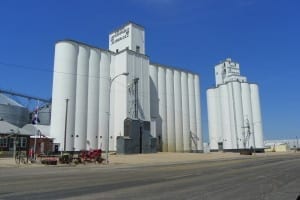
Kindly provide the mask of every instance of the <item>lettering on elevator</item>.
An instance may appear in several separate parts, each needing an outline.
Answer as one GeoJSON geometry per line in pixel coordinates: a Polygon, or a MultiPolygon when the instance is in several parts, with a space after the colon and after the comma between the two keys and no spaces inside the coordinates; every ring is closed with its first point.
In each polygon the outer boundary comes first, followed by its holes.
{"type": "Polygon", "coordinates": [[[112,35],[110,40],[111,44],[114,44],[124,39],[129,37],[129,27],[125,28],[119,30],[112,35]]]}

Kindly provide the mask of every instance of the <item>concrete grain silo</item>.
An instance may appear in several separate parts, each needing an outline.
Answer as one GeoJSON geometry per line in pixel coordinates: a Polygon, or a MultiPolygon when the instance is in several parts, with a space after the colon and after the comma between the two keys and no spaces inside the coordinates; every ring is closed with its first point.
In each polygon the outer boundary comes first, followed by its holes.
{"type": "Polygon", "coordinates": [[[210,147],[211,151],[238,151],[246,149],[252,149],[258,152],[264,152],[262,121],[260,107],[260,102],[258,88],[257,84],[248,83],[246,77],[240,76],[240,71],[239,64],[231,61],[231,59],[226,59],[225,61],[215,66],[216,86],[217,87],[208,89],[207,92],[208,119],[209,129],[210,147]]]}
{"type": "Polygon", "coordinates": [[[221,115],[219,108],[219,98],[217,98],[217,96],[218,90],[212,89],[208,89],[207,92],[207,106],[209,111],[208,113],[208,117],[210,120],[208,121],[209,139],[210,150],[213,151],[218,151],[218,143],[221,141],[219,135],[223,134],[222,133],[221,121],[219,119],[220,113],[221,115]]]}
{"type": "Polygon", "coordinates": [[[183,152],[183,121],[182,116],[183,118],[182,107],[182,100],[181,77],[181,72],[177,70],[175,70],[174,73],[174,106],[175,114],[174,112],[175,120],[175,134],[176,148],[176,152],[183,152]]]}
{"type": "Polygon", "coordinates": [[[75,113],[74,117],[75,117],[74,140],[74,149],[78,151],[86,148],[87,126],[87,121],[88,123],[87,117],[88,93],[89,73],[89,69],[91,69],[91,67],[89,67],[90,51],[91,50],[87,47],[79,44],[78,49],[77,63],[76,82],[76,87],[75,96],[76,94],[75,103],[75,113]]]}
{"type": "Polygon", "coordinates": [[[84,142],[84,149],[97,149],[98,147],[98,136],[99,114],[99,100],[100,98],[99,93],[100,81],[99,77],[101,76],[100,71],[101,53],[98,49],[92,48],[90,48],[90,55],[88,65],[88,77],[87,75],[88,80],[87,91],[86,89],[87,95],[86,93],[87,100],[86,105],[87,117],[85,120],[87,124],[86,127],[86,139],[84,142]]]}
{"type": "Polygon", "coordinates": [[[162,67],[158,67],[158,89],[159,109],[160,122],[159,127],[159,134],[162,135],[162,151],[167,152],[168,150],[168,143],[167,124],[167,112],[166,105],[167,107],[166,94],[166,69],[162,67]]]}
{"type": "Polygon", "coordinates": [[[256,84],[250,84],[251,98],[252,111],[253,121],[253,127],[255,142],[255,147],[258,149],[263,149],[264,147],[263,135],[262,120],[260,106],[260,101],[258,85],[256,84]]]}
{"type": "Polygon", "coordinates": [[[174,108],[174,87],[173,74],[173,70],[172,70],[168,68],[166,70],[166,96],[167,102],[166,100],[167,114],[167,127],[168,147],[168,151],[170,152],[174,152],[176,151],[176,147],[175,128],[175,115],[174,108]]]}
{"type": "Polygon", "coordinates": [[[197,147],[196,151],[202,152],[203,150],[202,132],[201,112],[200,91],[200,82],[199,77],[198,75],[194,75],[194,79],[195,97],[196,115],[196,125],[197,133],[196,131],[197,139],[197,147]]]}
{"type": "Polygon", "coordinates": [[[51,123],[50,134],[54,139],[54,143],[59,146],[59,150],[63,150],[72,151],[74,146],[75,117],[76,86],[77,70],[78,47],[78,43],[71,41],[61,41],[55,44],[54,71],[53,78],[52,101],[52,108],[51,123]]]}
{"type": "Polygon", "coordinates": [[[194,82],[194,78],[193,74],[188,73],[188,90],[189,106],[190,132],[189,136],[191,139],[191,151],[197,151],[197,133],[196,116],[196,112],[195,91],[194,82]]]}
{"type": "Polygon", "coordinates": [[[104,51],[101,51],[100,69],[99,80],[99,85],[100,83],[98,95],[99,94],[98,100],[99,102],[99,107],[98,116],[99,114],[98,123],[98,148],[106,150],[106,144],[108,136],[108,125],[109,109],[109,105],[110,95],[109,90],[110,78],[109,80],[110,74],[110,70],[111,58],[109,53],[104,51]]]}
{"type": "Polygon", "coordinates": [[[154,146],[158,151],[183,152],[199,152],[203,151],[200,97],[200,85],[199,76],[194,73],[164,65],[151,63],[149,58],[145,53],[145,39],[144,28],[136,24],[130,22],[112,32],[109,36],[109,50],[104,50],[84,43],[68,40],[56,42],[55,50],[53,84],[51,126],[50,136],[54,138],[54,142],[62,152],[65,145],[67,151],[100,148],[104,150],[134,152],[138,149],[140,153],[153,151],[154,146]],[[126,149],[124,145],[131,143],[144,148],[126,149]],[[130,131],[137,131],[134,136],[130,131]],[[139,128],[133,128],[138,124],[139,128]]]}
{"type": "Polygon", "coordinates": [[[189,103],[188,84],[188,76],[186,72],[181,72],[181,87],[182,105],[182,120],[183,138],[183,151],[186,152],[190,152],[191,150],[191,146],[190,127],[190,118],[189,103]]]}

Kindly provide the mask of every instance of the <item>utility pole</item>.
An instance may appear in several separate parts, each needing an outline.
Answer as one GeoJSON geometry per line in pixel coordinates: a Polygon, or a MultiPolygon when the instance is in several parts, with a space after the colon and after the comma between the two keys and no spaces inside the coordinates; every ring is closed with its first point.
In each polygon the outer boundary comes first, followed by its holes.
{"type": "Polygon", "coordinates": [[[66,103],[66,107],[65,118],[65,123],[64,138],[64,153],[66,150],[66,142],[67,130],[67,126],[68,112],[68,105],[69,99],[67,98],[65,99],[66,103]]]}
{"type": "Polygon", "coordinates": [[[36,130],[35,131],[34,146],[34,160],[36,160],[36,153],[37,139],[38,125],[39,121],[38,117],[39,105],[39,101],[38,99],[36,110],[34,116],[34,125],[36,130]]]}

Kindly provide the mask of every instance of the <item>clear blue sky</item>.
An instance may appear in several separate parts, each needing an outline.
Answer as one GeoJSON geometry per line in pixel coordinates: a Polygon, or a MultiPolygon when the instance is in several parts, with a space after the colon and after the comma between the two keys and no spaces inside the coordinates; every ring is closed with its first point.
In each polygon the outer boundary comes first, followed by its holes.
{"type": "Polygon", "coordinates": [[[228,57],[240,63],[242,74],[248,77],[248,81],[258,83],[260,88],[261,101],[265,139],[291,138],[300,137],[300,64],[299,60],[300,52],[300,3],[296,0],[229,0],[225,1],[215,0],[111,0],[107,1],[93,0],[50,0],[46,1],[34,0],[1,0],[0,5],[0,88],[46,98],[51,98],[54,45],[57,40],[69,38],[80,41],[103,48],[108,48],[108,33],[128,21],[133,21],[144,26],[146,30],[146,52],[151,61],[187,69],[201,75],[202,115],[204,138],[207,142],[208,135],[207,126],[206,89],[214,85],[214,65],[228,57]]]}

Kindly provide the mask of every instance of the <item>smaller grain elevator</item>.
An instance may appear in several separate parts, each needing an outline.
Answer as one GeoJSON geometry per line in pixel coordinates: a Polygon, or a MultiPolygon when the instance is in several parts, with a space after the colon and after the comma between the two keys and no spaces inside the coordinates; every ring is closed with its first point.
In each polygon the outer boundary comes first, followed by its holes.
{"type": "Polygon", "coordinates": [[[240,68],[238,63],[234,62],[229,58],[215,66],[215,73],[216,87],[207,90],[208,125],[209,132],[210,148],[211,151],[239,151],[243,149],[255,149],[256,152],[264,152],[262,120],[260,106],[259,90],[257,84],[248,83],[246,77],[240,75],[240,68]]]}

